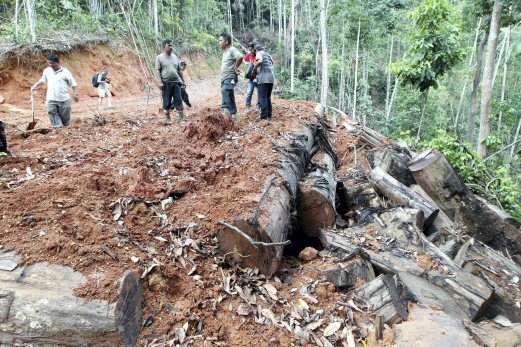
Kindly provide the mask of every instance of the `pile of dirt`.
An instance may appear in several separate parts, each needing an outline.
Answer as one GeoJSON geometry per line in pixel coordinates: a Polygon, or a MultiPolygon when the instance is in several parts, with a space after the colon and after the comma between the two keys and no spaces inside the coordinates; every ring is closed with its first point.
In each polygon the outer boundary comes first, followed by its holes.
{"type": "Polygon", "coordinates": [[[215,142],[219,140],[228,132],[233,130],[237,130],[236,126],[230,117],[224,115],[218,110],[207,108],[201,112],[206,115],[200,120],[189,123],[186,127],[187,139],[204,140],[208,142],[215,142]]]}

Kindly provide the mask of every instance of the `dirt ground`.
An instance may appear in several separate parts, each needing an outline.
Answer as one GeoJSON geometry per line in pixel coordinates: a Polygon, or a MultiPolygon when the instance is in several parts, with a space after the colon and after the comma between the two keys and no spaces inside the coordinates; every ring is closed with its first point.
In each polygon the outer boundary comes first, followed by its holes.
{"type": "MultiPolygon", "coordinates": [[[[323,325],[327,327],[329,310],[343,310],[333,305],[342,295],[324,281],[319,270],[323,256],[306,264],[291,256],[285,257],[277,275],[268,281],[255,273],[237,275],[237,270],[224,263],[215,237],[219,220],[230,220],[254,208],[267,177],[277,169],[278,154],[272,150],[272,144],[313,116],[314,103],[275,99],[273,122],[255,122],[256,113],[243,113],[244,96],[240,85],[236,93],[240,110],[238,123],[222,117],[219,110],[220,93],[218,80],[211,76],[202,80],[189,80],[188,91],[194,107],[186,113],[186,121],[165,125],[158,111],[160,104],[157,88],[147,95],[135,80],[141,70],[128,52],[112,53],[102,48],[101,53],[81,52],[61,60],[80,81],[80,101],[73,104],[72,125],[54,132],[23,137],[23,130],[31,118],[28,89],[40,76],[42,66],[23,68],[13,66],[0,90],[6,101],[0,105],[0,119],[8,123],[7,138],[13,157],[0,159],[0,250],[14,249],[20,254],[24,263],[46,262],[70,266],[91,279],[75,293],[82,297],[115,300],[121,276],[127,270],[134,269],[144,274],[145,295],[144,324],[138,346],[172,346],[174,340],[183,343],[183,335],[192,336],[192,345],[257,346],[297,346],[298,337],[281,326],[263,323],[258,317],[281,313],[290,303],[307,301],[312,310],[324,317],[323,325]],[[99,64],[100,53],[104,58],[102,64],[112,66],[113,60],[127,65],[113,67],[114,108],[104,110],[96,123],[94,115],[97,105],[96,90],[88,85],[91,73],[99,64]],[[243,284],[269,288],[272,296],[261,297],[263,312],[244,312],[243,300],[235,290],[243,284]],[[308,290],[315,295],[309,300],[308,290]],[[226,289],[226,283],[236,285],[226,289]]],[[[339,176],[355,163],[364,165],[361,154],[352,150],[354,140],[339,135],[336,141],[339,159],[343,161],[339,176]]],[[[36,111],[39,129],[49,126],[43,103],[44,89],[38,93],[36,111]]]]}

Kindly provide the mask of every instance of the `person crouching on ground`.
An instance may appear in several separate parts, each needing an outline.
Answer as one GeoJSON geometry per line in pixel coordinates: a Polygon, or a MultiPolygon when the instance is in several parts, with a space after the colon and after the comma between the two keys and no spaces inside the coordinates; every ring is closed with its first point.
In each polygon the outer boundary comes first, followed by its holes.
{"type": "Polygon", "coordinates": [[[261,115],[255,121],[259,121],[272,118],[272,107],[271,96],[275,80],[273,64],[273,61],[270,55],[264,51],[260,45],[255,45],[255,52],[256,62],[253,70],[253,74],[257,74],[257,81],[258,95],[261,106],[261,115]]]}
{"type": "Polygon", "coordinates": [[[238,80],[238,75],[241,73],[239,68],[243,60],[243,56],[236,47],[231,46],[231,35],[227,33],[222,33],[219,38],[219,44],[223,52],[220,76],[221,78],[221,93],[222,99],[221,108],[224,115],[229,114],[233,120],[237,120],[237,110],[234,93],[234,89],[238,80]]]}
{"type": "MultiPolygon", "coordinates": [[[[192,105],[189,100],[189,97],[186,91],[186,85],[183,85],[181,88],[181,96],[183,101],[186,105],[188,109],[191,109],[192,105]]],[[[187,64],[183,61],[181,61],[180,64],[181,71],[183,72],[186,70],[187,64]]]]}
{"type": "Polygon", "coordinates": [[[6,139],[4,126],[2,121],[0,121],[0,157],[7,156],[11,156],[11,154],[7,148],[7,141],[6,139]]]}
{"type": "Polygon", "coordinates": [[[184,116],[181,92],[182,86],[186,86],[178,57],[173,52],[173,44],[172,40],[168,39],[163,41],[162,46],[164,52],[156,57],[156,68],[159,87],[162,92],[162,108],[167,122],[171,120],[170,114],[170,110],[175,108],[178,112],[179,120],[183,120],[184,116]]]}
{"type": "MultiPolygon", "coordinates": [[[[253,69],[255,62],[254,47],[255,47],[254,43],[250,43],[247,48],[249,53],[242,59],[248,64],[247,71],[245,77],[248,81],[246,93],[245,112],[248,113],[251,111],[251,104],[255,88],[257,88],[256,77],[253,73],[253,69]]],[[[257,98],[256,111],[260,110],[260,105],[259,98],[257,98]]]]}
{"type": "Polygon", "coordinates": [[[109,71],[108,67],[104,67],[102,71],[98,76],[97,81],[98,85],[99,103],[99,108],[102,109],[103,107],[102,103],[103,103],[103,98],[108,97],[108,107],[112,109],[112,94],[110,91],[110,80],[107,76],[109,71]]]}
{"type": "Polygon", "coordinates": [[[77,84],[69,70],[61,66],[59,57],[53,54],[48,57],[48,67],[44,69],[41,79],[30,88],[33,92],[37,90],[38,86],[42,84],[47,84],[46,106],[51,124],[54,129],[70,125],[71,105],[69,87],[72,87],[74,94],[74,99],[77,103],[79,99],[77,84]]]}

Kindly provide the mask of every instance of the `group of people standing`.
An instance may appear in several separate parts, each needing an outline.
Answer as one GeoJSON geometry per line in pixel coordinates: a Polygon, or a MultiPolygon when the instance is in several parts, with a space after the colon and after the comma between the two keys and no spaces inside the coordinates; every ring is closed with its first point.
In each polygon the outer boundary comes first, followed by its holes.
{"type": "MultiPolygon", "coordinates": [[[[245,57],[238,49],[232,46],[232,38],[230,34],[224,33],[219,36],[219,44],[223,52],[220,74],[221,86],[221,109],[223,114],[231,116],[232,120],[237,120],[237,109],[234,91],[241,73],[241,66],[244,61],[248,66],[244,77],[248,79],[245,112],[250,113],[254,89],[257,88],[258,99],[255,111],[260,111],[260,115],[255,121],[267,120],[272,118],[272,107],[271,96],[275,80],[272,57],[260,46],[252,43],[248,45],[248,52],[245,57]]],[[[47,59],[48,67],[44,69],[42,76],[31,88],[33,95],[41,84],[47,84],[46,106],[51,125],[54,129],[70,125],[71,101],[69,88],[73,88],[73,100],[79,101],[78,84],[69,70],[61,66],[59,57],[53,53],[47,59]]],[[[184,112],[183,101],[189,109],[191,105],[186,90],[186,84],[183,72],[186,68],[186,63],[180,60],[173,52],[173,40],[166,40],[162,42],[163,53],[156,57],[156,70],[159,87],[162,93],[162,107],[164,115],[167,121],[171,120],[170,114],[173,109],[177,112],[179,120],[184,120],[184,112]]],[[[93,86],[98,87],[99,107],[102,108],[103,99],[108,97],[109,107],[112,107],[112,94],[109,88],[108,68],[104,67],[102,71],[93,77],[93,86]]],[[[0,156],[10,155],[7,146],[3,124],[0,120],[0,156]]]]}
{"type": "MultiPolygon", "coordinates": [[[[253,93],[256,86],[258,95],[257,110],[260,110],[260,115],[255,121],[267,120],[272,118],[272,109],[271,96],[275,79],[272,58],[260,45],[250,44],[246,57],[236,48],[232,46],[232,39],[230,34],[224,33],[219,36],[219,44],[223,52],[220,74],[221,84],[221,109],[224,115],[229,115],[233,120],[237,120],[237,108],[234,91],[238,81],[238,77],[241,73],[241,66],[243,62],[249,63],[246,74],[248,81],[246,104],[246,113],[250,112],[253,93]]],[[[186,83],[183,73],[185,66],[173,52],[173,45],[172,40],[166,40],[162,42],[163,52],[156,57],[156,68],[158,84],[162,92],[162,108],[166,120],[171,121],[170,111],[177,110],[179,121],[184,119],[183,99],[189,106],[188,96],[186,92],[186,83]]]]}
{"type": "Polygon", "coordinates": [[[255,87],[257,87],[258,99],[256,110],[260,110],[260,116],[256,118],[256,121],[268,120],[272,118],[272,107],[271,96],[275,80],[272,57],[260,46],[252,43],[248,45],[248,53],[245,58],[236,48],[231,45],[231,35],[227,33],[222,33],[219,38],[219,43],[223,53],[220,76],[221,78],[221,91],[222,99],[221,108],[224,114],[230,114],[234,121],[237,117],[237,108],[234,93],[234,89],[238,81],[238,77],[241,72],[240,67],[244,60],[248,65],[245,76],[248,81],[245,109],[247,113],[251,111],[251,106],[252,98],[255,87]]]}

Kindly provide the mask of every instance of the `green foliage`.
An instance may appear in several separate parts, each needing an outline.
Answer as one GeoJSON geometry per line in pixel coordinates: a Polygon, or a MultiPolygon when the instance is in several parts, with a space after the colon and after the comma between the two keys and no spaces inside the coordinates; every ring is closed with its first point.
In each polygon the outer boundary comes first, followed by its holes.
{"type": "Polygon", "coordinates": [[[443,130],[439,130],[434,138],[429,141],[420,143],[420,147],[425,148],[435,148],[441,151],[463,180],[473,191],[482,195],[493,201],[497,201],[517,220],[521,221],[521,184],[512,178],[508,165],[490,166],[483,162],[475,151],[469,150],[470,144],[462,143],[453,136],[443,130]]]}
{"type": "Polygon", "coordinates": [[[451,69],[455,65],[463,59],[463,50],[459,48],[458,35],[459,37],[459,29],[451,15],[451,8],[446,0],[426,0],[411,16],[415,23],[415,30],[411,40],[412,44],[409,51],[408,56],[401,61],[392,65],[393,70],[402,79],[402,83],[406,84],[410,84],[423,92],[432,87],[437,88],[438,84],[437,79],[451,69]]]}

